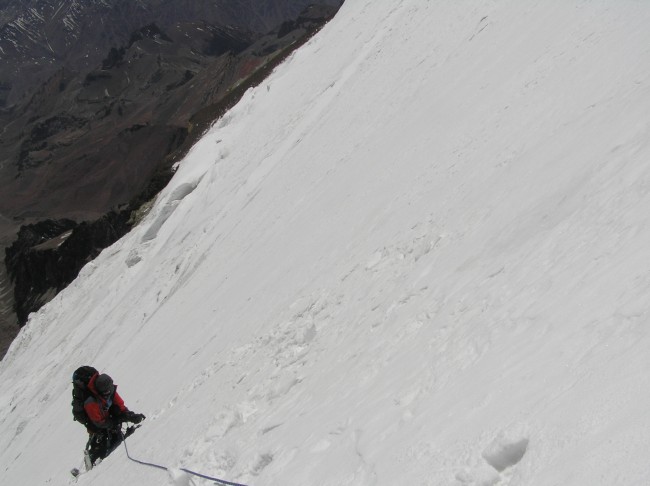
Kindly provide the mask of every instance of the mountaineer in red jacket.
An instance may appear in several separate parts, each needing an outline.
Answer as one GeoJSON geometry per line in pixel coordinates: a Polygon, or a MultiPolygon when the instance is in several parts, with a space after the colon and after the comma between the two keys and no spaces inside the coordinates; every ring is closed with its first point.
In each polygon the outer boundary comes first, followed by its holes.
{"type": "MultiPolygon", "coordinates": [[[[87,388],[90,393],[84,403],[84,410],[89,420],[87,427],[90,434],[88,449],[90,462],[94,465],[97,460],[108,456],[122,440],[121,422],[131,422],[137,424],[146,419],[144,415],[131,412],[125,405],[123,400],[118,393],[112,379],[109,375],[96,373],[88,383],[87,388]]],[[[130,434],[127,428],[126,435],[130,434]]]]}

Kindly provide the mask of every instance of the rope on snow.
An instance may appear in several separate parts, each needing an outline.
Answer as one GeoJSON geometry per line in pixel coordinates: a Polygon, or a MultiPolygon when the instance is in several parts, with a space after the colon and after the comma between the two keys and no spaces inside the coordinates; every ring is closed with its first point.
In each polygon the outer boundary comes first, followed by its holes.
{"type": "MultiPolygon", "coordinates": [[[[210,480],[214,481],[219,484],[230,486],[247,486],[239,483],[232,482],[198,473],[185,468],[178,468],[178,470],[182,471],[188,474],[196,476],[201,478],[210,480]]],[[[139,464],[167,471],[169,471],[169,468],[164,466],[149,462],[139,460],[134,458],[130,456],[124,435],[122,433],[122,440],[128,459],[139,464]]]]}

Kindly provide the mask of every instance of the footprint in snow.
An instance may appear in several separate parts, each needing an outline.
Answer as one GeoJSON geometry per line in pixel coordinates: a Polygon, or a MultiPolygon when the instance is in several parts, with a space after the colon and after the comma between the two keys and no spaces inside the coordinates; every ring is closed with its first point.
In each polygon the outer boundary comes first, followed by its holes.
{"type": "Polygon", "coordinates": [[[456,474],[457,485],[483,486],[495,486],[508,478],[514,468],[523,458],[527,450],[529,442],[528,434],[524,426],[514,426],[503,431],[493,439],[491,443],[484,449],[481,455],[485,462],[476,467],[466,469],[456,474]]]}
{"type": "Polygon", "coordinates": [[[500,473],[507,469],[519,463],[525,455],[529,442],[528,435],[523,431],[516,428],[501,432],[488,446],[483,452],[482,456],[488,464],[500,473]]]}

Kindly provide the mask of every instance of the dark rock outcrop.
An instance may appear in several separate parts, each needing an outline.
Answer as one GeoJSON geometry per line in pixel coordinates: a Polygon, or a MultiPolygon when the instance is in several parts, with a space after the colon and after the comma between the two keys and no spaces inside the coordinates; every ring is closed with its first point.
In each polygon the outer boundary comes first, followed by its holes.
{"type": "Polygon", "coordinates": [[[35,311],[50,300],[76,278],[83,266],[92,260],[104,249],[126,234],[135,225],[134,213],[165,187],[173,175],[172,163],[168,161],[153,174],[145,189],[122,208],[111,211],[94,221],[77,222],[67,219],[41,221],[37,223],[21,226],[16,240],[5,251],[5,266],[14,290],[14,310],[20,325],[25,323],[30,313],[35,311]]]}
{"type": "Polygon", "coordinates": [[[76,223],[70,220],[50,220],[22,227],[14,244],[6,249],[6,265],[14,286],[15,309],[19,322],[24,323],[31,312],[39,308],[64,288],[76,277],[83,266],[98,255],[100,251],[120,238],[130,227],[128,223],[129,214],[124,212],[111,212],[94,222],[76,223]]]}

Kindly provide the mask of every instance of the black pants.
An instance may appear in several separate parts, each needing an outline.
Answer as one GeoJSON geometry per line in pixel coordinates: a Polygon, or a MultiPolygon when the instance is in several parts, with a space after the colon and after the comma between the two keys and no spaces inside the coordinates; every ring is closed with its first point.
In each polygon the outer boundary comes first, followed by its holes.
{"type": "Polygon", "coordinates": [[[100,459],[104,459],[106,457],[121,443],[122,437],[119,429],[113,429],[98,432],[91,434],[87,446],[90,458],[93,465],[100,459]]]}

